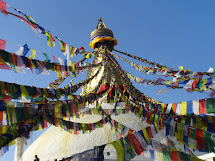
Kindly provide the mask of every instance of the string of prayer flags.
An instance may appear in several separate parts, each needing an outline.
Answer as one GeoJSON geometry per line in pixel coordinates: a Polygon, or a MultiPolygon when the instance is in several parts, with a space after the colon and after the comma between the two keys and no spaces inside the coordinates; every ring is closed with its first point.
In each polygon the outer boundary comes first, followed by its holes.
{"type": "Polygon", "coordinates": [[[160,90],[158,90],[158,94],[165,92],[171,89],[184,89],[188,92],[198,91],[201,92],[206,91],[206,89],[213,90],[215,90],[214,84],[215,83],[211,81],[211,78],[203,79],[199,79],[191,80],[193,79],[188,79],[184,81],[176,81],[176,82],[168,80],[165,80],[161,78],[159,78],[156,80],[154,80],[142,79],[132,75],[128,72],[125,71],[125,72],[130,79],[135,82],[136,82],[141,85],[141,84],[145,83],[145,85],[155,85],[153,86],[159,85],[163,85],[170,88],[166,89],[160,90]],[[192,89],[188,88],[191,86],[192,86],[192,89]],[[184,85],[184,87],[183,87],[179,85],[184,85]],[[191,90],[188,90],[189,89],[191,90]]]}
{"type": "MultiPolygon", "coordinates": [[[[32,60],[26,57],[10,53],[3,50],[0,50],[0,58],[9,64],[10,64],[11,68],[16,72],[19,72],[24,73],[24,71],[22,68],[22,67],[26,67],[31,69],[33,68],[35,69],[37,74],[43,73],[41,74],[46,74],[45,70],[53,71],[62,72],[67,71],[67,67],[63,66],[65,65],[60,65],[56,63],[52,63],[33,59],[32,60]]],[[[88,69],[92,67],[97,67],[102,66],[102,63],[97,64],[93,64],[92,63],[85,66],[81,66],[77,67],[76,68],[74,63],[73,66],[69,66],[69,71],[71,71],[71,74],[75,76],[77,75],[78,71],[88,69]]]]}
{"type": "Polygon", "coordinates": [[[132,55],[124,52],[119,51],[115,49],[113,49],[113,50],[122,54],[130,57],[143,62],[148,64],[151,65],[159,67],[166,67],[162,65],[154,62],[149,61],[146,59],[145,59],[135,56],[132,55]]]}
{"type": "Polygon", "coordinates": [[[206,98],[208,99],[195,100],[191,101],[187,101],[179,103],[175,103],[167,104],[166,107],[167,107],[165,111],[166,115],[168,112],[169,114],[171,109],[174,115],[175,114],[179,116],[182,115],[192,114],[192,113],[196,115],[209,114],[211,114],[215,112],[215,98],[206,98]]]}
{"type": "Polygon", "coordinates": [[[53,82],[50,83],[47,88],[56,88],[68,77],[60,77],[58,78],[53,82]]]}
{"type": "Polygon", "coordinates": [[[18,129],[11,130],[0,136],[0,147],[6,146],[9,143],[18,137],[27,135],[34,126],[40,121],[39,117],[35,117],[32,121],[31,119],[31,122],[26,125],[23,126],[18,129]]]}
{"type": "MultiPolygon", "coordinates": [[[[36,53],[37,52],[44,54],[42,55],[46,54],[39,51],[33,50],[35,49],[30,49],[26,43],[24,46],[18,45],[20,44],[14,44],[18,46],[19,46],[19,50],[17,51],[17,55],[27,56],[25,55],[31,50],[32,51],[32,55],[31,55],[27,58],[31,59],[35,59],[36,53]]],[[[5,50],[5,47],[6,43],[11,43],[4,40],[0,39],[0,50],[5,50]]],[[[48,59],[47,60],[48,55],[48,53],[46,59],[47,61],[48,59]]]]}
{"type": "MultiPolygon", "coordinates": [[[[24,17],[19,16],[15,14],[8,12],[6,10],[6,3],[5,3],[1,1],[2,2],[2,6],[4,6],[1,8],[5,8],[2,10],[5,10],[5,14],[9,14],[19,18],[24,21],[31,27],[33,31],[37,33],[35,29],[37,29],[40,33],[45,34],[46,34],[47,38],[47,45],[51,47],[55,47],[55,41],[54,43],[55,39],[52,37],[54,37],[59,40],[59,42],[61,46],[61,51],[64,52],[65,52],[66,44],[67,43],[65,43],[56,36],[53,36],[52,34],[36,23],[34,19],[30,16],[28,16],[20,10],[12,7],[8,5],[7,6],[8,6],[13,9],[24,17]]],[[[73,47],[73,49],[71,49],[71,57],[73,57],[74,53],[76,56],[79,52],[79,50],[78,49],[73,47]]],[[[80,53],[83,53],[82,48],[80,48],[80,53]]],[[[89,57],[89,56],[90,55],[86,56],[89,57]]]]}
{"type": "MultiPolygon", "coordinates": [[[[188,154],[187,154],[183,152],[181,152],[175,149],[172,149],[172,151],[161,151],[153,149],[146,149],[148,150],[144,151],[144,156],[151,159],[156,160],[173,161],[179,161],[183,160],[190,161],[203,161],[195,156],[196,155],[190,154],[192,155],[188,154]]],[[[162,149],[164,149],[167,147],[165,145],[161,145],[162,147],[166,147],[162,149]]]]}
{"type": "MultiPolygon", "coordinates": [[[[168,76],[177,76],[175,75],[180,74],[180,77],[187,78],[191,78],[195,76],[196,78],[199,75],[205,75],[210,76],[214,73],[206,72],[193,72],[188,70],[190,69],[183,71],[184,70],[179,71],[181,70],[178,71],[172,68],[167,67],[157,63],[149,61],[146,59],[145,59],[135,56],[132,55],[124,52],[119,51],[115,49],[113,50],[116,51],[122,54],[130,57],[145,63],[159,68],[160,72],[164,71],[163,70],[167,71],[163,73],[169,72],[167,73],[172,73],[172,74],[168,76]]],[[[152,71],[153,73],[155,69],[155,73],[157,69],[156,68],[152,68],[148,67],[148,69],[153,69],[152,71]]],[[[121,58],[118,56],[115,57],[119,58],[123,60],[127,60],[122,58],[121,58]]],[[[182,69],[183,69],[181,65],[179,68],[182,69]]],[[[138,65],[135,65],[135,67],[138,67],[138,65]]],[[[132,62],[131,65],[133,66],[132,62]]],[[[128,60],[127,62],[129,62],[128,60]]]]}
{"type": "Polygon", "coordinates": [[[184,125],[180,123],[176,123],[175,130],[174,134],[176,138],[179,142],[183,142],[189,145],[189,147],[203,151],[208,152],[214,152],[214,143],[212,139],[212,133],[198,129],[190,128],[192,127],[187,127],[187,129],[188,133],[184,132],[184,125]]]}

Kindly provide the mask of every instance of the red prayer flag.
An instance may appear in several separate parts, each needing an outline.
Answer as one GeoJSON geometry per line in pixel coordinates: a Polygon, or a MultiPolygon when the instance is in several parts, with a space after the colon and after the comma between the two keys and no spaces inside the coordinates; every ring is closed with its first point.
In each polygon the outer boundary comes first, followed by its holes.
{"type": "Polygon", "coordinates": [[[199,100],[199,114],[205,114],[205,99],[201,99],[203,100],[199,100]]]}
{"type": "Polygon", "coordinates": [[[118,137],[119,139],[122,138],[122,136],[120,132],[118,133],[119,135],[118,137]]]}
{"type": "Polygon", "coordinates": [[[2,98],[1,100],[6,101],[11,101],[12,100],[10,96],[6,95],[6,98],[2,98]]]}
{"type": "Polygon", "coordinates": [[[179,160],[178,155],[178,151],[174,151],[176,152],[169,152],[169,155],[172,161],[178,161],[179,160]]]}
{"type": "Polygon", "coordinates": [[[0,1],[0,9],[4,14],[8,14],[6,10],[6,3],[1,0],[0,1]]]}
{"type": "Polygon", "coordinates": [[[138,155],[140,155],[144,150],[144,149],[140,143],[139,141],[134,134],[130,134],[132,135],[128,135],[127,137],[129,141],[129,142],[132,146],[137,154],[138,155]]]}
{"type": "Polygon", "coordinates": [[[152,132],[151,129],[151,125],[150,127],[149,125],[147,130],[149,138],[153,138],[152,132]]]}
{"type": "Polygon", "coordinates": [[[197,79],[196,78],[192,84],[192,90],[194,90],[196,85],[197,84],[199,80],[197,79]]]}
{"type": "Polygon", "coordinates": [[[79,134],[78,131],[74,130],[74,135],[78,135],[79,134]]]}
{"type": "Polygon", "coordinates": [[[204,134],[204,131],[197,129],[196,130],[196,135],[197,149],[204,150],[205,150],[204,134]]]}
{"type": "MultiPolygon", "coordinates": [[[[6,42],[5,40],[0,39],[0,50],[5,50],[6,42]]],[[[0,0],[0,2],[1,2],[1,1],[0,0]]]]}
{"type": "Polygon", "coordinates": [[[0,111],[0,126],[2,126],[3,120],[3,111],[0,111]]]}

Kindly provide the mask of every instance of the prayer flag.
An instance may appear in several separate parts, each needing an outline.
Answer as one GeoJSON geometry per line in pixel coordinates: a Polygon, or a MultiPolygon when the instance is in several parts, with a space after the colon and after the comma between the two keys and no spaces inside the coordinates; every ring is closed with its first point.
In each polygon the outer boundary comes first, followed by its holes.
{"type": "Polygon", "coordinates": [[[183,70],[183,66],[179,66],[179,70],[182,71],[183,70]]]}
{"type": "Polygon", "coordinates": [[[121,139],[118,140],[111,143],[115,149],[117,153],[117,161],[124,161],[124,149],[120,141],[121,139]]]}
{"type": "Polygon", "coordinates": [[[75,52],[76,52],[77,48],[70,46],[70,53],[71,57],[73,57],[75,52]]]}
{"type": "Polygon", "coordinates": [[[193,112],[195,115],[199,115],[199,100],[194,100],[193,103],[193,112]]]}
{"type": "MultiPolygon", "coordinates": [[[[1,39],[0,40],[0,50],[5,50],[6,45],[6,41],[1,39]]],[[[1,2],[1,1],[0,0],[0,2],[1,2]]]]}
{"type": "Polygon", "coordinates": [[[131,135],[127,135],[127,137],[129,141],[129,142],[132,146],[137,154],[138,155],[142,154],[140,153],[144,151],[144,149],[140,143],[139,141],[134,134],[129,134],[131,135]]]}
{"type": "Polygon", "coordinates": [[[49,62],[50,62],[50,60],[47,54],[45,53],[41,53],[45,56],[46,60],[44,61],[49,62]]]}
{"type": "Polygon", "coordinates": [[[192,101],[187,101],[187,112],[185,113],[189,114],[193,113],[193,105],[192,101]]]}
{"type": "Polygon", "coordinates": [[[21,45],[19,49],[16,53],[16,54],[22,56],[24,51],[24,47],[22,46],[21,45]]]}
{"type": "Polygon", "coordinates": [[[1,0],[0,1],[0,11],[7,15],[8,14],[6,10],[6,3],[1,0]]]}
{"type": "Polygon", "coordinates": [[[179,160],[178,155],[178,151],[174,151],[176,152],[169,152],[169,155],[172,161],[178,161],[179,160]]]}
{"type": "Polygon", "coordinates": [[[199,114],[205,114],[205,99],[201,99],[200,101],[199,99],[199,114]]]}
{"type": "Polygon", "coordinates": [[[176,115],[180,116],[181,115],[182,103],[177,103],[176,110],[176,115]]]}
{"type": "Polygon", "coordinates": [[[207,113],[214,113],[215,111],[214,110],[215,106],[214,102],[215,98],[208,98],[206,101],[206,105],[207,113]]]}
{"type": "Polygon", "coordinates": [[[181,105],[181,115],[186,115],[187,109],[187,102],[182,102],[181,105]]]}
{"type": "Polygon", "coordinates": [[[204,137],[205,143],[204,141],[205,145],[205,151],[210,152],[214,152],[214,141],[212,139],[212,134],[206,131],[204,133],[204,137]]]}
{"type": "Polygon", "coordinates": [[[197,149],[202,150],[204,151],[205,149],[205,144],[204,135],[204,131],[197,129],[196,130],[196,135],[197,149]]]}
{"type": "Polygon", "coordinates": [[[11,69],[5,62],[1,57],[0,60],[0,69],[2,69],[11,70],[11,69]]]}
{"type": "Polygon", "coordinates": [[[31,50],[33,54],[27,58],[31,59],[35,59],[36,51],[32,49],[31,50]]]}
{"type": "Polygon", "coordinates": [[[50,47],[55,47],[55,45],[54,41],[55,41],[51,34],[46,31],[46,33],[45,33],[47,37],[47,42],[48,40],[47,45],[50,47]]]}
{"type": "Polygon", "coordinates": [[[64,49],[63,55],[64,54],[66,56],[68,56],[69,55],[70,57],[70,46],[67,44],[66,43],[63,49],[64,49]]]}
{"type": "Polygon", "coordinates": [[[170,152],[163,152],[163,160],[166,161],[171,161],[171,159],[169,153],[170,152]]]}
{"type": "Polygon", "coordinates": [[[21,55],[26,56],[28,52],[30,49],[29,49],[27,44],[26,44],[22,47],[24,47],[23,54],[21,55]]]}
{"type": "Polygon", "coordinates": [[[210,67],[207,72],[212,73],[214,73],[214,68],[210,67]]]}
{"type": "Polygon", "coordinates": [[[61,46],[61,51],[64,52],[65,52],[66,43],[62,42],[64,41],[59,40],[59,42],[61,46]]]}

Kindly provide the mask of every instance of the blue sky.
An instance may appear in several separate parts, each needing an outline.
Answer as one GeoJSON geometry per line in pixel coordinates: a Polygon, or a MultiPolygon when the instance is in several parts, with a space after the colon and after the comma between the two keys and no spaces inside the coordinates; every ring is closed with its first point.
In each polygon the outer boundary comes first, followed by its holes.
{"type": "MultiPolygon", "coordinates": [[[[25,0],[19,1],[13,1],[5,0],[6,3],[16,8],[23,9],[23,12],[32,17],[36,22],[67,43],[78,48],[82,46],[88,51],[94,51],[89,47],[90,33],[97,27],[98,18],[102,17],[107,27],[113,31],[116,39],[118,39],[118,44],[115,48],[122,51],[178,69],[178,65],[193,71],[207,71],[210,67],[214,67],[215,39],[215,20],[214,22],[215,9],[214,11],[215,1],[185,0],[177,1],[167,0],[161,1],[139,0],[134,1],[122,0],[116,1],[112,0],[106,1],[100,1],[96,0],[92,1],[73,1],[40,0],[34,1],[25,0]]],[[[7,40],[6,51],[15,52],[19,49],[15,44],[23,45],[27,43],[28,47],[48,54],[52,62],[53,60],[51,55],[64,58],[57,41],[55,49],[47,46],[46,36],[42,35],[40,39],[24,22],[12,16],[6,17],[0,13],[0,39],[7,40]]],[[[183,90],[173,90],[157,95],[157,89],[164,89],[165,87],[138,85],[134,83],[136,87],[147,95],[155,99],[165,103],[186,101],[203,98],[208,98],[209,93],[188,93],[183,90]]],[[[27,85],[33,85],[39,87],[45,87],[58,77],[54,72],[49,76],[31,74],[28,70],[26,74],[21,74],[8,71],[0,70],[1,75],[0,80],[27,85]]],[[[141,78],[154,79],[159,78],[155,76],[149,76],[135,71],[125,62],[119,61],[123,68],[135,75],[141,78]]],[[[12,150],[3,157],[0,160],[13,160],[13,147],[12,150]]],[[[42,60],[46,60],[44,56],[39,51],[35,58],[42,60]]],[[[81,74],[75,81],[83,80],[86,74],[81,74]]],[[[35,138],[41,133],[36,133],[35,138]]],[[[68,83],[68,79],[62,86],[68,83]]],[[[8,8],[8,11],[15,12],[8,8]]],[[[131,61],[141,64],[141,62],[131,61]]]]}

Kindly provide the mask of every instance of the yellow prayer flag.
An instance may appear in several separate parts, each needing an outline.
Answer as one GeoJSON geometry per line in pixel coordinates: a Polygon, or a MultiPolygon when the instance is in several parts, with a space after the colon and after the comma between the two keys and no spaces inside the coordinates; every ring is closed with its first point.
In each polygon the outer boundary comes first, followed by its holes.
{"type": "Polygon", "coordinates": [[[147,133],[146,129],[144,129],[142,130],[145,138],[148,144],[150,143],[150,139],[147,133]]]}
{"type": "Polygon", "coordinates": [[[173,82],[170,80],[165,82],[163,83],[165,84],[171,84],[173,82]]]}
{"type": "Polygon", "coordinates": [[[111,143],[116,151],[117,153],[117,161],[124,161],[124,148],[121,143],[120,140],[116,140],[118,141],[115,141],[111,143]]]}
{"type": "Polygon", "coordinates": [[[22,98],[23,97],[29,96],[29,94],[25,87],[22,85],[20,87],[22,93],[21,94],[22,98]]]}
{"type": "Polygon", "coordinates": [[[206,90],[206,86],[202,86],[201,89],[201,91],[205,91],[206,90]]]}
{"type": "Polygon", "coordinates": [[[86,58],[90,58],[90,53],[88,52],[85,57],[86,58]]]}
{"type": "Polygon", "coordinates": [[[183,70],[183,66],[179,66],[179,70],[182,71],[183,70]]]}
{"type": "Polygon", "coordinates": [[[187,102],[185,101],[186,102],[182,102],[181,113],[181,115],[186,115],[187,107],[187,102]]]}
{"type": "Polygon", "coordinates": [[[201,128],[202,126],[202,118],[198,117],[196,119],[196,128],[201,128]]]}
{"type": "Polygon", "coordinates": [[[62,77],[61,69],[60,66],[57,66],[57,75],[58,79],[60,77],[62,77]]]}
{"type": "Polygon", "coordinates": [[[32,55],[27,58],[31,59],[35,59],[36,51],[36,50],[31,49],[32,53],[32,55]]]}
{"type": "Polygon", "coordinates": [[[177,123],[178,136],[177,134],[177,137],[179,138],[177,138],[179,142],[183,142],[183,135],[184,137],[183,130],[183,124],[181,123],[177,123]]]}
{"type": "Polygon", "coordinates": [[[165,107],[167,105],[162,103],[161,106],[161,113],[164,113],[165,107]]]}
{"type": "Polygon", "coordinates": [[[154,124],[157,132],[159,132],[159,129],[157,123],[155,122],[154,124]]]}

